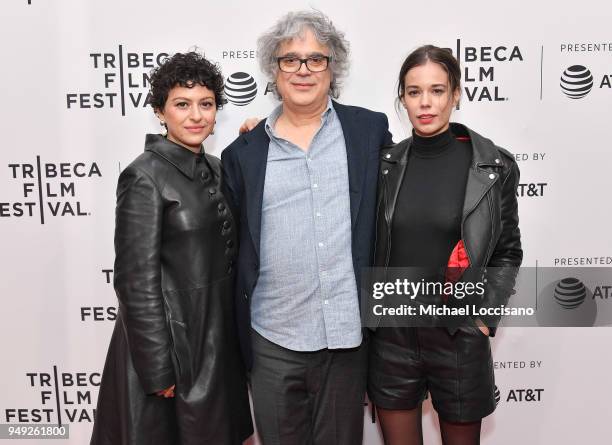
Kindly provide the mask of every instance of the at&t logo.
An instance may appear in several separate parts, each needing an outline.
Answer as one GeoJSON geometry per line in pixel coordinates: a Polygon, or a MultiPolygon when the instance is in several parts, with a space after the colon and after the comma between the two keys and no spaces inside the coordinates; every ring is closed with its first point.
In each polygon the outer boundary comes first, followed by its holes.
{"type": "MultiPolygon", "coordinates": [[[[593,74],[590,69],[583,65],[572,65],[563,71],[560,80],[560,84],[561,90],[565,96],[571,99],[581,99],[587,96],[592,90],[595,85],[595,79],[593,74]]],[[[599,89],[608,88],[612,88],[612,74],[604,74],[599,82],[599,89]]]]}
{"type": "Polygon", "coordinates": [[[514,389],[510,389],[504,399],[501,393],[497,386],[495,386],[495,393],[494,391],[496,406],[500,401],[509,402],[541,402],[543,398],[544,388],[534,388],[514,389]]]}
{"type": "MultiPolygon", "coordinates": [[[[574,309],[580,306],[586,299],[589,291],[583,282],[577,278],[569,277],[561,280],[556,285],[553,296],[556,302],[564,309],[574,309]]],[[[605,285],[599,284],[594,287],[590,300],[612,300],[612,285],[606,284],[605,285]]]]}
{"type": "Polygon", "coordinates": [[[543,388],[537,388],[533,389],[510,389],[506,398],[506,402],[538,402],[542,401],[543,388]]]}
{"type": "Polygon", "coordinates": [[[253,101],[257,94],[257,84],[252,76],[245,72],[235,72],[228,77],[225,83],[225,94],[229,102],[237,106],[243,106],[247,105],[253,101]]]}
{"type": "Polygon", "coordinates": [[[570,277],[560,280],[555,288],[553,296],[556,302],[564,309],[574,309],[583,303],[586,297],[586,289],[583,283],[579,280],[575,278],[570,277]]]}
{"type": "Polygon", "coordinates": [[[540,197],[544,196],[545,190],[549,183],[521,183],[517,185],[516,197],[540,197]]]}
{"type": "Polygon", "coordinates": [[[569,99],[579,99],[585,97],[591,90],[593,86],[593,77],[589,69],[581,65],[574,65],[569,67],[562,73],[560,86],[563,92],[569,99]]]}

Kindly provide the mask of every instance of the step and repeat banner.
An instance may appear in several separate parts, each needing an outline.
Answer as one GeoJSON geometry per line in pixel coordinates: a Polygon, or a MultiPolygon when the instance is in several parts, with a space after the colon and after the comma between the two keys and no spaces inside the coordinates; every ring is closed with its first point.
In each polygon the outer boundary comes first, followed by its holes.
{"type": "MultiPolygon", "coordinates": [[[[402,60],[413,49],[428,42],[451,49],[461,62],[464,82],[460,107],[453,117],[513,152],[522,172],[518,195],[526,266],[559,267],[612,267],[612,211],[610,205],[612,70],[612,4],[590,0],[568,5],[520,1],[502,7],[485,1],[422,3],[394,1],[365,2],[333,1],[202,2],[195,0],[161,1],[5,0],[0,7],[1,88],[0,219],[3,354],[1,369],[0,424],[61,424],[70,426],[69,444],[87,444],[91,431],[103,363],[118,308],[112,285],[115,188],[119,172],[144,149],[144,135],[161,130],[148,103],[149,71],[169,54],[197,48],[222,67],[228,89],[243,85],[242,92],[228,94],[229,103],[218,113],[216,133],[205,142],[206,150],[217,156],[235,137],[245,117],[266,115],[278,104],[256,62],[256,38],[286,11],[314,7],[328,14],[351,43],[351,70],[339,101],[386,112],[396,142],[410,135],[409,122],[394,104],[397,76],[402,60]]],[[[612,355],[612,328],[525,328],[507,327],[492,340],[498,404],[496,412],[484,420],[483,444],[549,444],[604,443],[609,437],[612,355]]],[[[366,401],[364,405],[365,441],[367,445],[382,444],[375,417],[366,401]]],[[[424,419],[425,443],[439,444],[436,413],[426,401],[424,419]]],[[[612,296],[612,279],[586,284],[602,305],[612,296]]]]}

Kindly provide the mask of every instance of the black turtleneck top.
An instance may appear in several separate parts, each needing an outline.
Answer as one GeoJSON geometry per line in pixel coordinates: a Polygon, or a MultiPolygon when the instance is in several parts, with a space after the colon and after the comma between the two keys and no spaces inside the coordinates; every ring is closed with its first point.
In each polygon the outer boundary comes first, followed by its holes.
{"type": "Polygon", "coordinates": [[[461,237],[461,224],[466,182],[472,157],[471,142],[457,140],[449,130],[432,137],[420,137],[413,132],[413,141],[409,149],[407,169],[401,184],[392,222],[392,237],[390,257],[390,266],[395,267],[423,266],[430,267],[446,266],[451,252],[461,237]]]}

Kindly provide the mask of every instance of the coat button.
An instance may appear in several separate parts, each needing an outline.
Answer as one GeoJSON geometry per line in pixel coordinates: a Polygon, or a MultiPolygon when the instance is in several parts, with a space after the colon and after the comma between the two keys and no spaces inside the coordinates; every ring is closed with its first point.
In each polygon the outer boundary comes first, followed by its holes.
{"type": "Polygon", "coordinates": [[[245,300],[248,300],[248,296],[246,292],[243,294],[245,300]]]}
{"type": "Polygon", "coordinates": [[[391,154],[387,153],[385,156],[386,159],[390,159],[391,158],[391,154]]]}
{"type": "Polygon", "coordinates": [[[218,206],[218,210],[221,212],[225,210],[225,208],[226,208],[224,203],[219,203],[218,206]]]}
{"type": "Polygon", "coordinates": [[[203,171],[201,173],[201,177],[203,181],[207,181],[209,178],[209,177],[208,173],[207,173],[203,171]]]}
{"type": "Polygon", "coordinates": [[[234,243],[233,240],[227,240],[226,242],[226,246],[229,248],[233,247],[234,243]]]}
{"type": "Polygon", "coordinates": [[[229,229],[231,227],[231,223],[227,220],[226,219],[223,223],[223,228],[225,229],[229,229]]]}
{"type": "Polygon", "coordinates": [[[209,189],[209,194],[212,195],[214,195],[216,193],[216,189],[212,188],[209,189]]]}
{"type": "Polygon", "coordinates": [[[489,176],[490,179],[495,179],[495,174],[491,173],[489,176]]]}
{"type": "Polygon", "coordinates": [[[496,164],[499,164],[500,162],[500,160],[496,158],[495,161],[496,164]]]}
{"type": "Polygon", "coordinates": [[[389,171],[388,169],[384,169],[382,173],[384,174],[382,175],[387,175],[389,171]]]}

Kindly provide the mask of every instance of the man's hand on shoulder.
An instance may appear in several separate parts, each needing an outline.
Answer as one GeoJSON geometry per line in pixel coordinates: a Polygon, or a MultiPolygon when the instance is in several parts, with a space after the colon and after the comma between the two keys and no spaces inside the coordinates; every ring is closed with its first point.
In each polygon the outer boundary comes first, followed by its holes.
{"type": "Polygon", "coordinates": [[[239,129],[239,134],[243,134],[248,132],[254,129],[262,119],[255,117],[250,117],[252,118],[247,118],[242,124],[239,129]]]}

